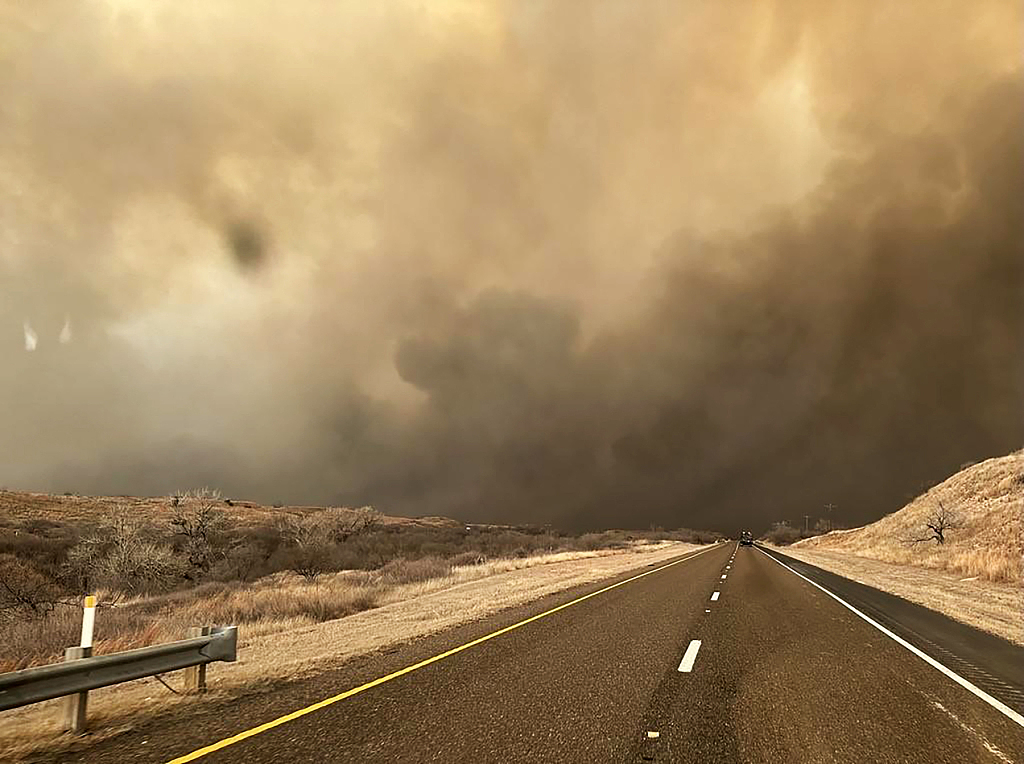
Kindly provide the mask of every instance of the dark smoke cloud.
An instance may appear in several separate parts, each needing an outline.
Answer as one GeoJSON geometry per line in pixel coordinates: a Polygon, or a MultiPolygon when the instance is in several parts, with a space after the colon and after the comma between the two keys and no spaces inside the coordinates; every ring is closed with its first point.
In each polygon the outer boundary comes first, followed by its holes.
{"type": "Polygon", "coordinates": [[[224,2],[190,7],[144,3],[2,5],[0,48],[14,65],[0,71],[0,352],[0,484],[43,490],[154,494],[201,484],[265,501],[374,503],[388,511],[575,526],[762,526],[837,504],[846,523],[873,519],[969,460],[1007,452],[1024,444],[1024,214],[1024,84],[1019,63],[1020,8],[1001,2],[904,3],[884,9],[864,3],[437,3],[428,12],[391,4],[224,2]],[[23,322],[39,333],[35,351],[24,351],[23,322]],[[70,316],[73,341],[58,341],[70,316]]]}
{"type": "Polygon", "coordinates": [[[235,221],[229,225],[225,233],[226,238],[231,251],[239,267],[246,269],[256,269],[264,265],[267,255],[267,248],[266,235],[255,225],[248,221],[235,221]]]}

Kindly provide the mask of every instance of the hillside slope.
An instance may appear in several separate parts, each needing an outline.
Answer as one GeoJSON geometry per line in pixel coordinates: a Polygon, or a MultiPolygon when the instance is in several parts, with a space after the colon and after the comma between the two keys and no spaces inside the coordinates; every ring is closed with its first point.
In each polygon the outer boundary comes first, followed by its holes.
{"type": "Polygon", "coordinates": [[[864,527],[834,532],[799,542],[793,547],[845,553],[886,562],[944,570],[960,575],[998,582],[1021,583],[1024,554],[1024,449],[1005,456],[990,459],[964,469],[931,489],[900,510],[864,527]],[[940,545],[936,542],[907,543],[911,539],[927,536],[925,521],[940,503],[960,517],[963,527],[948,532],[946,542],[940,545]]]}
{"type": "MultiPolygon", "coordinates": [[[[64,495],[15,491],[0,489],[0,527],[11,522],[47,521],[68,524],[94,522],[124,509],[151,522],[165,522],[173,513],[172,497],[98,497],[69,494],[64,495]]],[[[215,501],[219,511],[234,525],[249,526],[276,521],[284,517],[320,512],[325,507],[307,506],[267,506],[248,501],[219,498],[215,501]]],[[[376,518],[379,526],[412,526],[428,528],[460,527],[464,524],[451,518],[439,517],[410,518],[381,514],[376,518]]]]}

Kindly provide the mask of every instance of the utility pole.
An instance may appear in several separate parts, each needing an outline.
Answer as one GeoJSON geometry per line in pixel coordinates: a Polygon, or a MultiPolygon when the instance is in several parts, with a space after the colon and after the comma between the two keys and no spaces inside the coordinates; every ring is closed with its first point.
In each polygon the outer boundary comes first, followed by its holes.
{"type": "Polygon", "coordinates": [[[809,515],[804,514],[805,520],[805,534],[806,536],[809,532],[809,515]]]}
{"type": "Polygon", "coordinates": [[[828,530],[830,533],[832,529],[831,514],[834,509],[835,509],[835,505],[830,502],[829,504],[825,505],[826,514],[827,518],[827,524],[828,530]]]}

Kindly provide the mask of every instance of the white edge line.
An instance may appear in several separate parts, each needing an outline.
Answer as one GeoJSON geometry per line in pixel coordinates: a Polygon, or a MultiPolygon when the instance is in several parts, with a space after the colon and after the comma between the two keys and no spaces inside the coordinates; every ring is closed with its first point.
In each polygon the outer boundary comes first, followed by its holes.
{"type": "Polygon", "coordinates": [[[686,650],[678,667],[678,672],[687,673],[691,672],[701,645],[701,640],[692,640],[686,650]]]}
{"type": "Polygon", "coordinates": [[[881,632],[902,646],[997,710],[1020,726],[1024,728],[1024,717],[1020,714],[927,654],[894,633],[838,596],[819,584],[803,575],[758,547],[760,551],[775,562],[822,591],[881,632]]]}

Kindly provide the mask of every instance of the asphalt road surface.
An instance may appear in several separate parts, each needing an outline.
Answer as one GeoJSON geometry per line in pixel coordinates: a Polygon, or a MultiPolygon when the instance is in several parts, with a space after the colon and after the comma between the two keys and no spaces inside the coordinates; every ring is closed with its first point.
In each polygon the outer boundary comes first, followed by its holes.
{"type": "Polygon", "coordinates": [[[1024,763],[1024,649],[958,624],[932,612],[768,551],[729,543],[605,582],[565,592],[451,631],[352,662],[307,681],[285,683],[268,692],[228,704],[196,703],[193,716],[150,721],[132,732],[59,757],[59,761],[247,763],[292,762],[586,762],[812,762],[1024,763]]]}

